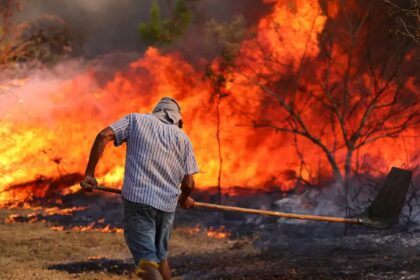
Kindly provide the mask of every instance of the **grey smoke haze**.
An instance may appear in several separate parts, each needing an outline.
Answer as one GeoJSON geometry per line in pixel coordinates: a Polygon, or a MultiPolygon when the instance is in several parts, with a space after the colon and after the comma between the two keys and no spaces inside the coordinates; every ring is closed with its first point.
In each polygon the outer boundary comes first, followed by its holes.
{"type": "MultiPolygon", "coordinates": [[[[138,33],[137,29],[139,22],[148,20],[152,0],[30,0],[25,3],[24,8],[18,18],[28,20],[47,14],[58,16],[65,21],[73,40],[74,55],[81,55],[89,57],[116,51],[131,52],[141,52],[145,47],[138,33]]],[[[221,0],[198,0],[195,8],[193,25],[184,37],[185,44],[176,44],[180,51],[190,53],[194,48],[194,53],[207,53],[199,36],[203,36],[201,28],[209,19],[214,18],[223,21],[229,20],[234,15],[243,14],[250,25],[254,23],[261,14],[266,12],[270,8],[259,0],[244,0],[240,1],[234,0],[227,1],[221,0]]],[[[163,15],[168,14],[167,5],[168,1],[160,0],[163,15]]]]}

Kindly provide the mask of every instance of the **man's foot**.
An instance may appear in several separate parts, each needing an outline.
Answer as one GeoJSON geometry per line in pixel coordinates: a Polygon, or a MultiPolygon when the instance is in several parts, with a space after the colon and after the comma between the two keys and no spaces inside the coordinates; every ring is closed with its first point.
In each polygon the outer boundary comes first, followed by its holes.
{"type": "Polygon", "coordinates": [[[141,260],[138,265],[133,272],[134,280],[136,276],[138,278],[136,279],[151,280],[163,280],[163,279],[158,269],[159,265],[155,262],[141,260]]]}

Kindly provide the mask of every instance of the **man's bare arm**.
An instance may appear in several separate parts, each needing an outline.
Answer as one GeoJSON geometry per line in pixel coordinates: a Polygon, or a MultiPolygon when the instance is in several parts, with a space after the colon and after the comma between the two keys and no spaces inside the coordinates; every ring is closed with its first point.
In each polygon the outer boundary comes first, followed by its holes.
{"type": "Polygon", "coordinates": [[[181,189],[182,193],[181,193],[179,201],[182,208],[189,208],[193,207],[194,203],[194,201],[190,196],[195,186],[195,182],[192,174],[188,175],[185,175],[182,182],[181,187],[181,189]]]}
{"type": "Polygon", "coordinates": [[[109,127],[104,129],[97,135],[90,151],[89,161],[88,162],[85,173],[85,177],[81,185],[88,185],[92,188],[94,188],[98,185],[94,175],[97,164],[99,160],[102,155],[104,150],[107,143],[115,140],[115,136],[113,130],[109,127]]]}

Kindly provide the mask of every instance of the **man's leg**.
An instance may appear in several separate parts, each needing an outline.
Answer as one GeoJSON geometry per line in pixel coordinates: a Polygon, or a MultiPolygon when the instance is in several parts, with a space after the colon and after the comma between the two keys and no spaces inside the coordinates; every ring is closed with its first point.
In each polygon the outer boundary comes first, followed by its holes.
{"type": "Polygon", "coordinates": [[[171,278],[171,276],[169,264],[167,259],[166,259],[162,261],[161,262],[159,265],[159,270],[161,275],[163,279],[164,280],[170,280],[171,278]]]}
{"type": "Polygon", "coordinates": [[[171,213],[160,211],[157,216],[156,235],[156,239],[157,255],[160,260],[159,270],[164,280],[171,280],[171,275],[168,261],[167,259],[169,242],[172,226],[174,219],[174,213],[171,213]]]}
{"type": "Polygon", "coordinates": [[[126,240],[126,242],[133,256],[135,262],[137,266],[134,273],[142,279],[149,280],[161,280],[158,263],[160,259],[157,256],[157,251],[155,243],[156,227],[156,220],[157,210],[149,206],[142,204],[134,203],[124,200],[124,233],[126,240]]]}

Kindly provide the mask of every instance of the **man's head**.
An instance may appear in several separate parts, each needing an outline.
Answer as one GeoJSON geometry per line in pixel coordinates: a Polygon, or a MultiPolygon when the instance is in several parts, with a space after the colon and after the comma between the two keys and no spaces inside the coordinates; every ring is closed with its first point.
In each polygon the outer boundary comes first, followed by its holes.
{"type": "Polygon", "coordinates": [[[173,98],[168,97],[164,97],[157,103],[152,113],[158,118],[165,123],[177,125],[178,127],[182,128],[183,123],[181,113],[181,109],[179,105],[175,99],[173,98]]]}

